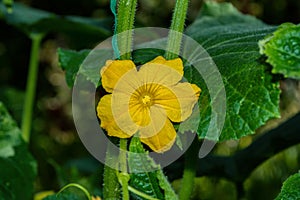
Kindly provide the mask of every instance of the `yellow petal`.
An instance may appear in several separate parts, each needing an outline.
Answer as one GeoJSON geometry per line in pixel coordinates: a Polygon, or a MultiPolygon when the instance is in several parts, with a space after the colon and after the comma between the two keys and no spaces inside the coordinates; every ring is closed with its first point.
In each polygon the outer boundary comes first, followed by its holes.
{"type": "Polygon", "coordinates": [[[193,89],[196,96],[197,97],[199,97],[201,92],[201,89],[195,84],[191,84],[191,86],[193,89]]]}
{"type": "Polygon", "coordinates": [[[183,74],[183,65],[181,59],[177,58],[177,59],[166,61],[163,57],[159,56],[153,60],[143,65],[138,72],[139,77],[143,83],[155,83],[165,85],[174,85],[179,82],[182,78],[183,74]]]}
{"type": "Polygon", "coordinates": [[[106,63],[106,64],[101,70],[102,85],[104,89],[108,92],[112,93],[113,90],[115,86],[122,76],[128,72],[128,71],[132,70],[136,71],[136,68],[134,63],[130,60],[117,60],[111,61],[113,60],[108,60],[106,63]]]}
{"type": "Polygon", "coordinates": [[[162,87],[157,93],[155,97],[155,104],[158,104],[162,106],[166,111],[168,117],[171,121],[176,122],[181,122],[187,119],[192,113],[193,108],[196,103],[197,103],[200,92],[201,91],[199,87],[193,84],[191,84],[186,82],[184,83],[178,83],[177,85],[169,87],[162,87]]]}
{"type": "Polygon", "coordinates": [[[130,115],[132,119],[137,125],[141,126],[145,126],[149,124],[151,120],[150,117],[150,112],[148,107],[143,105],[136,99],[131,99],[130,103],[129,104],[129,109],[130,115]]]}
{"type": "Polygon", "coordinates": [[[127,92],[120,92],[117,90],[112,93],[112,113],[116,116],[115,119],[118,125],[123,131],[128,132],[136,131],[141,124],[145,123],[149,123],[144,121],[147,117],[147,115],[149,119],[149,115],[147,112],[137,99],[131,97],[133,95],[127,92]],[[117,117],[122,115],[122,118],[117,117]]]}
{"type": "Polygon", "coordinates": [[[113,115],[112,108],[112,95],[104,95],[100,100],[97,107],[97,114],[101,121],[101,127],[105,129],[107,131],[108,135],[121,138],[128,138],[132,136],[137,131],[137,127],[136,126],[132,127],[131,124],[127,124],[125,128],[123,125],[122,130],[115,121],[124,121],[124,117],[126,117],[126,115],[122,114],[117,116],[113,115]]]}
{"type": "Polygon", "coordinates": [[[174,143],[176,138],[176,133],[174,128],[171,122],[167,119],[166,121],[165,119],[165,123],[161,130],[156,134],[150,137],[143,137],[143,135],[147,135],[147,133],[143,131],[145,131],[144,129],[140,130],[141,142],[142,142],[148,146],[154,151],[160,153],[164,152],[170,149],[174,143]]]}
{"type": "Polygon", "coordinates": [[[161,56],[159,56],[157,57],[148,63],[153,63],[162,64],[168,66],[173,69],[177,71],[177,72],[183,76],[183,64],[181,59],[180,58],[176,58],[171,60],[167,60],[161,56]]]}

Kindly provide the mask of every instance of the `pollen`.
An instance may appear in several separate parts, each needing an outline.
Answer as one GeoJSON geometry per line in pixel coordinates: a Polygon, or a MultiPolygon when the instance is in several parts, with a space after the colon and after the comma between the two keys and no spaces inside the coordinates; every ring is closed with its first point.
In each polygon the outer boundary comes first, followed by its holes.
{"type": "Polygon", "coordinates": [[[142,103],[147,106],[151,106],[152,104],[152,98],[148,95],[143,95],[143,97],[141,99],[142,103]]]}

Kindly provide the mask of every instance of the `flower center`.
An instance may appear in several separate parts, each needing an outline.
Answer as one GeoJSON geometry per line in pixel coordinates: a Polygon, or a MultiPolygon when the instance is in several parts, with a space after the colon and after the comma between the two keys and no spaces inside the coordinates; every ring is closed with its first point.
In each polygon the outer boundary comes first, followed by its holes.
{"type": "Polygon", "coordinates": [[[152,100],[150,96],[148,95],[143,95],[143,97],[141,99],[142,103],[147,106],[151,106],[152,104],[152,100]]]}

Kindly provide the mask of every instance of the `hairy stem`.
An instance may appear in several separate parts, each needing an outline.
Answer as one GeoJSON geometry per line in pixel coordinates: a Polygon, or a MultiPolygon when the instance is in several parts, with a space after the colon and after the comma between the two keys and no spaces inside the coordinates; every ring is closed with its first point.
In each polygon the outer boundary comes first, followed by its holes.
{"type": "Polygon", "coordinates": [[[119,157],[120,167],[121,172],[118,176],[119,182],[120,182],[122,186],[122,190],[123,200],[129,200],[129,191],[128,189],[129,175],[127,172],[127,159],[126,155],[127,147],[127,139],[120,139],[120,153],[119,157]]]}
{"type": "Polygon", "coordinates": [[[31,129],[32,121],[32,115],[34,102],[36,91],[37,77],[38,73],[39,55],[39,50],[41,41],[44,35],[40,34],[32,34],[30,37],[32,41],[31,51],[30,55],[29,70],[28,74],[27,79],[26,91],[24,104],[23,109],[22,122],[21,126],[23,139],[27,142],[29,142],[30,138],[31,129]]]}
{"type": "MultiPolygon", "coordinates": [[[[120,199],[121,193],[120,187],[121,189],[121,187],[118,180],[117,173],[118,171],[116,170],[118,166],[117,167],[118,159],[118,155],[113,154],[111,150],[112,144],[108,144],[105,161],[104,171],[103,182],[104,182],[103,189],[103,193],[104,199],[120,199]],[[112,166],[115,165],[114,169],[108,166],[112,166]]],[[[116,141],[112,141],[115,143],[116,143],[116,141]]]]}
{"type": "MultiPolygon", "coordinates": [[[[112,39],[112,44],[115,54],[118,59],[131,59],[132,35],[132,30],[134,26],[134,22],[137,0],[111,0],[111,5],[110,3],[111,10],[115,17],[115,28],[114,35],[112,39]]],[[[112,155],[108,147],[106,155],[106,163],[110,161],[114,163],[120,163],[121,173],[116,170],[117,168],[113,169],[105,165],[104,172],[104,198],[119,199],[120,195],[120,183],[122,187],[123,200],[129,200],[129,195],[128,186],[129,176],[127,173],[127,160],[126,156],[127,144],[127,139],[120,139],[120,156],[112,155]]]]}
{"type": "Polygon", "coordinates": [[[132,39],[134,24],[135,13],[137,4],[137,0],[119,0],[118,7],[117,21],[116,28],[116,34],[120,34],[117,37],[118,44],[120,55],[120,59],[131,59],[132,39]]]}
{"type": "Polygon", "coordinates": [[[180,51],[182,36],[182,35],[184,28],[185,20],[187,12],[189,1],[190,0],[177,0],[176,3],[174,13],[173,11],[172,21],[168,38],[167,49],[165,56],[167,60],[173,59],[177,57],[180,51]]]}
{"type": "Polygon", "coordinates": [[[181,187],[179,193],[179,200],[189,200],[192,193],[194,185],[194,180],[196,173],[197,161],[196,163],[198,152],[198,143],[196,138],[195,140],[192,144],[188,150],[185,154],[185,160],[184,165],[183,178],[181,181],[181,187]]]}

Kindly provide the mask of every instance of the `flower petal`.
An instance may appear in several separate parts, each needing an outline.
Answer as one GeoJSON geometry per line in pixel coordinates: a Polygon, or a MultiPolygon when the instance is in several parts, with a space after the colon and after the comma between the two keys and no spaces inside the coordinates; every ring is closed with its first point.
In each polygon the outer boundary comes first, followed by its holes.
{"type": "Polygon", "coordinates": [[[171,121],[176,122],[180,122],[186,120],[192,113],[193,108],[196,103],[197,103],[199,95],[200,95],[200,89],[197,85],[184,82],[186,83],[179,83],[176,85],[171,87],[165,88],[167,87],[161,87],[161,88],[157,93],[155,97],[155,104],[161,105],[166,111],[168,117],[171,121]]]}
{"type": "Polygon", "coordinates": [[[134,63],[130,60],[117,60],[111,61],[113,60],[108,60],[105,65],[101,70],[100,74],[102,79],[101,78],[103,88],[108,92],[111,94],[115,86],[122,76],[128,72],[128,71],[132,70],[136,71],[136,68],[134,63]]]}
{"type": "Polygon", "coordinates": [[[162,64],[168,66],[173,69],[177,71],[182,77],[184,72],[183,69],[183,64],[181,59],[180,58],[176,58],[171,60],[167,60],[163,57],[161,56],[159,56],[157,57],[148,63],[153,63],[162,64]]]}
{"type": "Polygon", "coordinates": [[[163,57],[159,56],[153,60],[143,65],[138,72],[138,75],[141,80],[145,83],[155,83],[165,85],[174,85],[179,82],[182,78],[183,74],[183,65],[182,60],[178,58],[173,60],[165,60],[163,57]]]}
{"type": "Polygon", "coordinates": [[[124,126],[126,126],[125,128],[122,124],[122,129],[120,128],[116,122],[117,121],[124,121],[123,117],[127,117],[125,115],[121,115],[117,116],[118,118],[114,115],[113,116],[112,107],[112,95],[104,95],[100,100],[97,107],[97,114],[101,121],[101,127],[105,129],[107,132],[109,136],[113,136],[121,138],[128,138],[132,136],[133,134],[137,132],[137,126],[132,126],[132,124],[128,124],[124,126]]]}
{"type": "Polygon", "coordinates": [[[141,126],[145,126],[149,124],[151,120],[150,116],[150,112],[148,107],[143,105],[135,99],[131,100],[129,104],[129,109],[130,115],[132,119],[137,125],[141,126]]]}
{"type": "MultiPolygon", "coordinates": [[[[176,138],[176,132],[171,122],[167,119],[166,121],[165,119],[165,123],[161,130],[156,134],[150,137],[142,137],[140,138],[141,142],[142,142],[148,146],[154,151],[160,153],[164,152],[170,149],[174,143],[176,138]]],[[[140,131],[140,135],[143,136],[148,134],[144,132],[146,130],[141,129],[140,131]]]]}

